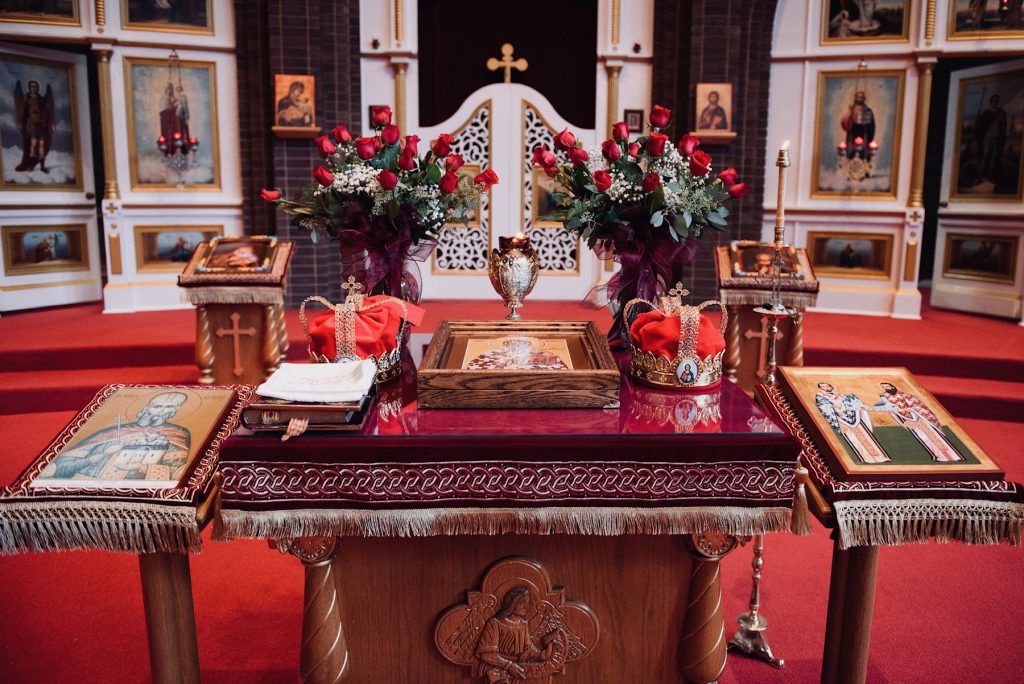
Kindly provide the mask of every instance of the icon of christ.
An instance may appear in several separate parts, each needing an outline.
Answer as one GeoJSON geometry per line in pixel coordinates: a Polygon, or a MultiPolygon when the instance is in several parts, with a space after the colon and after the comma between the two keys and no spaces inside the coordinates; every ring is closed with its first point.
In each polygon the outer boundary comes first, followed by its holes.
{"type": "Polygon", "coordinates": [[[880,385],[884,393],[880,395],[881,401],[875,404],[876,409],[890,412],[901,426],[910,431],[935,462],[949,462],[964,461],[963,457],[946,436],[936,415],[929,409],[914,395],[901,391],[893,384],[883,381],[880,385]]]}
{"type": "Polygon", "coordinates": [[[872,424],[868,415],[868,409],[855,394],[842,395],[829,383],[818,383],[819,392],[815,395],[815,402],[820,412],[833,429],[844,439],[862,463],[883,463],[891,461],[873,434],[872,424]]]}

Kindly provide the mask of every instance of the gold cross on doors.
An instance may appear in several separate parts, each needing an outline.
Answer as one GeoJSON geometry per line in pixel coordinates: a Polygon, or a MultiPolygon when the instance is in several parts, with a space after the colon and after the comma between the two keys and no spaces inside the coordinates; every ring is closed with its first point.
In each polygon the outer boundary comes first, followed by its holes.
{"type": "Polygon", "coordinates": [[[521,72],[525,72],[528,67],[528,63],[526,59],[520,58],[515,60],[511,59],[515,48],[509,43],[504,43],[501,48],[502,56],[501,60],[494,58],[489,58],[486,64],[487,68],[491,71],[496,71],[500,69],[504,69],[504,83],[511,83],[511,70],[515,69],[521,72]]]}
{"type": "Polygon", "coordinates": [[[240,377],[243,373],[245,369],[241,366],[240,359],[240,339],[241,335],[250,336],[256,335],[256,329],[252,327],[243,329],[239,328],[240,314],[234,312],[229,316],[233,326],[229,329],[219,328],[214,333],[219,337],[224,337],[229,335],[233,337],[233,341],[234,367],[232,372],[236,377],[240,377]]]}

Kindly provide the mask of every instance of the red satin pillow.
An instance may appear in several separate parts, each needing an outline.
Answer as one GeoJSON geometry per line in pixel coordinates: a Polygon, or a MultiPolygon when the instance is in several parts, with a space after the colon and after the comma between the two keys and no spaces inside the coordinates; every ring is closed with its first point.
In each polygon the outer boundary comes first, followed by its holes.
{"type": "MultiPolygon", "coordinates": [[[[643,350],[659,354],[667,358],[673,359],[679,355],[680,321],[679,316],[665,316],[661,311],[653,310],[637,316],[630,330],[634,345],[643,350]]],[[[699,314],[700,322],[696,353],[701,360],[725,350],[725,340],[717,324],[713,323],[706,315],[699,314]]]]}
{"type": "MultiPolygon", "coordinates": [[[[404,314],[401,305],[394,301],[383,301],[389,298],[382,295],[365,297],[364,307],[377,306],[355,313],[355,324],[357,355],[362,359],[372,355],[379,357],[383,354],[396,348],[398,331],[404,314]]],[[[328,311],[311,320],[309,324],[310,347],[313,352],[334,361],[336,354],[335,327],[335,312],[328,311]]],[[[425,311],[417,306],[407,303],[408,316],[407,320],[410,325],[418,325],[422,320],[425,311]]]]}

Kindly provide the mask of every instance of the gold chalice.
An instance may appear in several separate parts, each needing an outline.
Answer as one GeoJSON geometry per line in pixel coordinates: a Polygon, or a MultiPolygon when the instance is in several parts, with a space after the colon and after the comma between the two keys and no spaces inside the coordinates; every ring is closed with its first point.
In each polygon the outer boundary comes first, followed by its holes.
{"type": "Polygon", "coordinates": [[[523,306],[523,300],[532,290],[536,282],[539,268],[539,260],[537,254],[530,244],[530,239],[521,232],[513,237],[499,236],[499,247],[492,250],[489,259],[489,275],[492,285],[510,311],[505,319],[518,321],[521,317],[517,309],[523,306]]]}

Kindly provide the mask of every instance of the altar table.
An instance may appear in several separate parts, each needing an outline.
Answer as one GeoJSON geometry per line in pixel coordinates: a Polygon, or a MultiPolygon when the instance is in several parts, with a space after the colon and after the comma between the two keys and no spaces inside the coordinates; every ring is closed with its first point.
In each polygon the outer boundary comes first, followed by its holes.
{"type": "Polygon", "coordinates": [[[724,668],[726,650],[717,561],[746,536],[789,529],[798,445],[731,382],[708,395],[661,391],[635,386],[624,374],[619,408],[586,410],[416,410],[414,365],[408,360],[404,379],[383,388],[365,428],[354,434],[310,433],[283,443],[278,436],[239,432],[225,443],[220,459],[218,538],[266,538],[277,550],[295,555],[305,564],[305,603],[300,668],[306,682],[433,682],[501,681],[616,682],[714,681],[724,668]],[[521,672],[482,645],[490,639],[516,642],[534,657],[523,657],[521,672]]]}

